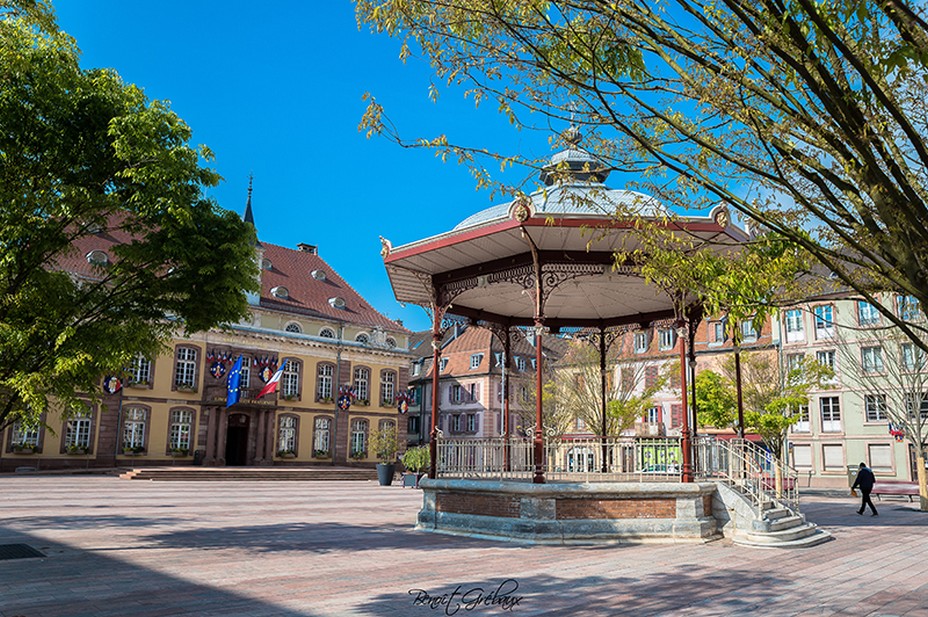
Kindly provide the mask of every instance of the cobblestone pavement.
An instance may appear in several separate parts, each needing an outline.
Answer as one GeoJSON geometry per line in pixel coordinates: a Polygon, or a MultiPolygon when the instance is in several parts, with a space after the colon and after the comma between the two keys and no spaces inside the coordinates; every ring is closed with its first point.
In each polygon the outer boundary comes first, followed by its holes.
{"type": "Polygon", "coordinates": [[[411,529],[422,498],[419,491],[364,482],[138,482],[103,476],[6,476],[0,476],[0,544],[24,543],[43,551],[48,557],[0,561],[0,617],[253,617],[501,615],[703,615],[928,616],[928,516],[904,500],[883,500],[879,517],[857,516],[855,499],[821,494],[803,498],[807,517],[834,533],[835,540],[807,550],[761,550],[738,547],[724,540],[702,545],[530,546],[422,533],[411,529]]]}

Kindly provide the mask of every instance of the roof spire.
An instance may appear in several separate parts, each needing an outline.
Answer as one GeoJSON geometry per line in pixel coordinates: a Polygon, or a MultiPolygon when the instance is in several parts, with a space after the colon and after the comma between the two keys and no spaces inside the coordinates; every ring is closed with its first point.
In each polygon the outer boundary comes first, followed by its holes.
{"type": "Polygon", "coordinates": [[[243,221],[250,224],[254,227],[256,227],[253,215],[252,206],[253,178],[253,173],[250,173],[249,178],[249,183],[247,193],[247,199],[245,212],[243,216],[243,221]]]}

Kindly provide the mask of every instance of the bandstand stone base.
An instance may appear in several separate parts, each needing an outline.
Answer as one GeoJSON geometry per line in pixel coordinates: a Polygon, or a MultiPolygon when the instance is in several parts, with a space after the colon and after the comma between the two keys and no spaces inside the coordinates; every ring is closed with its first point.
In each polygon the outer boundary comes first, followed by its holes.
{"type": "Polygon", "coordinates": [[[423,510],[419,511],[417,529],[428,531],[493,539],[549,544],[584,544],[638,542],[704,542],[722,537],[717,522],[712,515],[712,503],[717,490],[715,483],[678,483],[664,482],[642,483],[580,483],[558,482],[539,484],[515,481],[422,479],[420,486],[424,492],[423,510]]]}

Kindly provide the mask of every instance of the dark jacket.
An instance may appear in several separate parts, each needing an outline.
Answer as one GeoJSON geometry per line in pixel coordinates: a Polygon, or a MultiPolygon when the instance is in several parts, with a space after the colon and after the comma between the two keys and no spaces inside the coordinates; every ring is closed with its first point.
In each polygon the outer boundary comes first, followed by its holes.
{"type": "Polygon", "coordinates": [[[852,488],[859,488],[863,491],[871,491],[875,481],[874,473],[868,468],[864,467],[864,468],[859,469],[856,480],[852,488]]]}

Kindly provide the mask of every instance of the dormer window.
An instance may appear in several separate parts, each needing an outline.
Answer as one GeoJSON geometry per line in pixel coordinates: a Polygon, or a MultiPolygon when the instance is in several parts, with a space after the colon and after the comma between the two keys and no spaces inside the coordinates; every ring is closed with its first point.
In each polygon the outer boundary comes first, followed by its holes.
{"type": "Polygon", "coordinates": [[[363,345],[368,345],[370,342],[370,338],[368,334],[362,332],[355,337],[355,341],[363,345]]]}
{"type": "Polygon", "coordinates": [[[447,366],[448,362],[448,358],[441,358],[440,363],[439,372],[442,373],[444,372],[447,366]]]}
{"type": "Polygon", "coordinates": [[[285,329],[286,332],[298,333],[302,333],[302,328],[298,323],[294,322],[290,322],[286,324],[285,329]]]}
{"type": "Polygon", "coordinates": [[[326,273],[322,270],[316,269],[311,272],[312,278],[319,281],[326,281],[326,273]]]}
{"type": "Polygon", "coordinates": [[[322,328],[319,333],[319,337],[326,338],[332,339],[336,338],[335,332],[330,328],[322,328]]]}
{"type": "Polygon", "coordinates": [[[86,256],[88,263],[99,266],[103,266],[109,264],[109,258],[106,252],[101,250],[91,250],[86,256]]]}
{"type": "Polygon", "coordinates": [[[472,354],[470,358],[470,369],[475,369],[479,368],[481,362],[484,354],[477,354],[472,354]]]}
{"type": "Polygon", "coordinates": [[[333,297],[328,300],[330,305],[334,308],[342,310],[346,309],[346,302],[344,298],[340,297],[333,297]]]}
{"type": "Polygon", "coordinates": [[[392,337],[386,337],[385,342],[387,348],[392,349],[396,348],[397,344],[396,340],[392,337]]]}
{"type": "Polygon", "coordinates": [[[269,271],[273,269],[273,265],[271,261],[269,259],[265,258],[262,261],[261,265],[262,269],[267,270],[269,271]]]}
{"type": "Polygon", "coordinates": [[[289,299],[289,292],[287,288],[283,286],[277,286],[271,289],[271,294],[276,297],[282,299],[289,299]]]}

